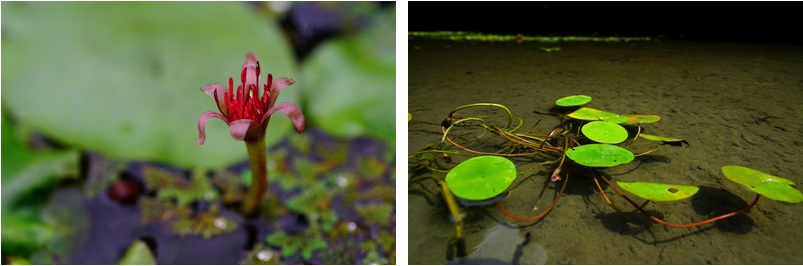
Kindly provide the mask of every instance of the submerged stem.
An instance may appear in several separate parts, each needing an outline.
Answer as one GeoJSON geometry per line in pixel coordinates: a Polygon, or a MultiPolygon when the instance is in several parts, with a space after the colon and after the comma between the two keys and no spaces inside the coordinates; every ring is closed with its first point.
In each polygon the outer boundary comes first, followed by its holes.
{"type": "Polygon", "coordinates": [[[497,107],[503,109],[508,115],[509,120],[508,123],[503,129],[507,129],[511,126],[513,121],[513,117],[514,117],[509,109],[503,105],[494,103],[475,103],[473,104],[469,104],[461,106],[458,107],[454,109],[448,114],[447,118],[451,118],[453,114],[459,110],[466,108],[473,107],[479,107],[483,106],[488,107],[497,107]]]}
{"type": "Polygon", "coordinates": [[[241,209],[241,213],[246,216],[251,216],[258,210],[262,199],[268,187],[268,180],[266,160],[266,149],[264,136],[257,141],[245,141],[248,152],[252,175],[252,181],[247,193],[241,209]]]}

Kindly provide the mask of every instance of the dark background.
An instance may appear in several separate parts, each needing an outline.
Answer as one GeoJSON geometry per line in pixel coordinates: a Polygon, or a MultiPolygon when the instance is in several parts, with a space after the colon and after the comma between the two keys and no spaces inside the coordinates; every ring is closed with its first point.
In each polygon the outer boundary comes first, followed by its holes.
{"type": "Polygon", "coordinates": [[[803,23],[803,4],[796,2],[409,2],[409,31],[470,31],[486,33],[561,36],[573,35],[582,36],[638,36],[697,41],[761,42],[803,44],[803,31],[799,25],[803,23]]]}

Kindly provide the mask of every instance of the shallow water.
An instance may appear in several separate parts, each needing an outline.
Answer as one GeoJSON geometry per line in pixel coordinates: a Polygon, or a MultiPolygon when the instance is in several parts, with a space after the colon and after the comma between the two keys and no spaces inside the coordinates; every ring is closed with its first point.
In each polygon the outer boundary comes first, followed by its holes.
{"type": "MultiPolygon", "coordinates": [[[[605,170],[612,180],[674,183],[700,186],[700,193],[687,200],[668,203],[651,203],[646,209],[670,222],[687,223],[748,206],[755,196],[751,191],[724,178],[720,170],[723,165],[742,165],[801,183],[803,170],[803,47],[786,45],[678,42],[521,44],[511,43],[463,43],[428,41],[409,41],[409,110],[415,118],[409,123],[409,153],[420,151],[426,144],[440,141],[440,123],[453,108],[467,103],[490,102],[503,104],[525,120],[521,132],[548,134],[560,121],[550,116],[534,114],[532,110],[547,111],[554,107],[554,100],[567,95],[584,94],[594,97],[590,107],[622,114],[654,114],[662,116],[660,122],[645,126],[646,133],[687,139],[690,145],[681,147],[665,147],[649,156],[639,157],[629,164],[605,170]],[[537,48],[560,46],[561,52],[546,53],[537,48]]],[[[510,219],[494,206],[470,208],[464,219],[468,252],[481,243],[489,229],[502,223],[519,226],[546,250],[548,264],[803,264],[799,251],[803,245],[803,204],[787,204],[763,198],[748,212],[716,223],[684,229],[672,228],[655,223],[640,214],[619,214],[606,204],[587,173],[574,172],[565,193],[551,213],[537,222],[523,223],[510,219]]],[[[423,182],[409,186],[409,264],[446,264],[446,244],[454,231],[447,208],[433,182],[423,182]]],[[[547,208],[557,187],[548,181],[551,169],[540,168],[518,176],[518,185],[503,202],[507,209],[520,216],[532,216],[547,208]]],[[[479,108],[460,111],[466,114],[502,114],[499,109],[479,108]]],[[[628,210],[633,209],[609,188],[605,190],[616,205],[628,210]]],[[[514,160],[520,172],[532,164],[524,160],[514,160]]],[[[454,155],[452,163],[441,165],[450,168],[465,159],[454,155]]],[[[474,147],[491,137],[487,135],[473,143],[474,147]]]]}

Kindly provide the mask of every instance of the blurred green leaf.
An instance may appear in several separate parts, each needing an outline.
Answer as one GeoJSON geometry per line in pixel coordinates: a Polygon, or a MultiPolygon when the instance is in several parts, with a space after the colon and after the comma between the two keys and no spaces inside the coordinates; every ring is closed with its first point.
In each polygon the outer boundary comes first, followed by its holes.
{"type": "Polygon", "coordinates": [[[46,203],[50,193],[60,177],[77,175],[77,166],[79,159],[79,155],[76,151],[39,152],[28,149],[19,139],[9,121],[2,115],[2,155],[3,155],[1,176],[2,184],[1,194],[2,202],[2,252],[5,256],[14,255],[28,256],[32,251],[43,247],[50,241],[54,234],[54,228],[42,219],[40,209],[46,203]]]}
{"type": "MultiPolygon", "coordinates": [[[[274,18],[259,17],[248,4],[232,2],[2,2],[3,104],[21,119],[52,138],[67,144],[98,151],[118,159],[159,161],[185,167],[213,169],[245,159],[247,155],[242,143],[233,141],[224,122],[213,120],[207,124],[207,138],[204,146],[198,145],[197,120],[203,112],[217,109],[213,100],[199,89],[212,82],[226,83],[229,77],[238,78],[247,52],[252,49],[259,59],[264,73],[271,73],[276,77],[291,77],[302,83],[293,73],[292,53],[274,18]]],[[[286,117],[272,119],[266,142],[270,146],[292,129],[286,117]]],[[[299,86],[292,86],[283,92],[277,102],[294,101],[300,95],[299,86]]]]}
{"type": "Polygon", "coordinates": [[[341,136],[350,137],[361,135],[371,135],[392,143],[395,139],[395,9],[389,9],[375,14],[369,22],[371,26],[355,35],[337,39],[323,44],[313,52],[303,66],[304,92],[305,113],[311,123],[322,128],[329,133],[341,136]]]}
{"type": "Polygon", "coordinates": [[[144,241],[140,240],[135,240],[126,252],[124,256],[119,263],[121,265],[153,265],[157,264],[155,258],[147,245],[144,241]]]}

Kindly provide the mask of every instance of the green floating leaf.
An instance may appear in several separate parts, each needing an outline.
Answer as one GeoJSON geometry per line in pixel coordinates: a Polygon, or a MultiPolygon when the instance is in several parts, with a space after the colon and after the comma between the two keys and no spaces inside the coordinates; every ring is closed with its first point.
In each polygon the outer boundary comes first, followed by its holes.
{"type": "Polygon", "coordinates": [[[271,245],[281,247],[282,251],[282,257],[290,257],[298,253],[300,253],[302,257],[307,260],[311,259],[314,252],[326,249],[327,243],[317,234],[313,236],[309,235],[290,235],[284,232],[278,232],[269,235],[267,238],[267,242],[271,245]]]}
{"type": "Polygon", "coordinates": [[[218,198],[219,194],[215,188],[210,183],[203,171],[195,170],[193,173],[192,179],[190,183],[186,185],[181,185],[166,187],[159,189],[157,193],[157,197],[166,199],[174,197],[179,205],[187,205],[193,201],[200,200],[211,201],[218,198]]]}
{"type": "Polygon", "coordinates": [[[627,116],[621,115],[617,115],[615,116],[604,116],[601,118],[599,119],[601,120],[613,123],[620,124],[627,122],[628,118],[627,116]]]}
{"type": "Polygon", "coordinates": [[[628,116],[624,116],[628,119],[624,122],[621,124],[632,125],[643,123],[654,123],[660,120],[660,116],[654,115],[626,115],[628,116]]]}
{"type": "Polygon", "coordinates": [[[22,257],[11,256],[7,258],[8,260],[8,264],[11,265],[32,265],[31,261],[27,259],[22,257]]]}
{"type": "Polygon", "coordinates": [[[449,171],[445,179],[446,183],[453,194],[459,197],[470,200],[485,200],[498,195],[505,191],[512,183],[516,178],[516,167],[509,159],[497,156],[477,156],[461,163],[449,171]]]}
{"type": "Polygon", "coordinates": [[[154,256],[145,242],[141,240],[135,240],[132,244],[118,264],[123,265],[157,265],[156,260],[154,256]]]}
{"type": "Polygon", "coordinates": [[[617,181],[616,183],[623,189],[642,198],[653,201],[674,201],[684,199],[690,197],[699,191],[699,187],[693,186],[667,184],[643,182],[623,182],[617,181]]]}
{"type": "Polygon", "coordinates": [[[623,142],[627,139],[628,133],[626,129],[618,124],[610,122],[604,121],[594,121],[586,124],[581,128],[582,133],[591,140],[602,143],[614,144],[623,142]]]}
{"type": "Polygon", "coordinates": [[[566,96],[555,101],[556,105],[561,106],[567,107],[570,106],[577,106],[585,104],[591,101],[592,97],[585,95],[574,95],[570,96],[566,96]]]}
{"type": "Polygon", "coordinates": [[[408,112],[408,121],[412,120],[412,116],[413,117],[411,113],[408,112]]]}
{"type": "Polygon", "coordinates": [[[633,153],[626,149],[614,145],[606,144],[587,144],[570,149],[566,151],[566,155],[575,162],[582,165],[592,167],[610,167],[631,162],[635,157],[633,153]]]}
{"type": "Polygon", "coordinates": [[[29,149],[20,139],[15,132],[13,124],[4,115],[0,120],[2,132],[2,172],[0,176],[2,184],[0,191],[2,205],[0,209],[2,214],[2,256],[12,256],[16,255],[27,257],[33,252],[45,247],[58,233],[56,226],[52,221],[46,221],[41,211],[48,199],[50,194],[60,179],[78,176],[80,156],[77,151],[37,151],[29,149]]]}
{"type": "Polygon", "coordinates": [[[682,139],[667,137],[658,136],[640,133],[639,136],[645,139],[655,141],[661,141],[662,143],[674,146],[682,146],[682,142],[689,146],[689,144],[686,140],[682,139]]]}
{"type": "Polygon", "coordinates": [[[310,54],[303,66],[302,77],[296,80],[303,80],[303,92],[307,105],[304,111],[308,124],[316,124],[328,133],[340,136],[351,137],[362,135],[370,135],[392,143],[395,139],[396,126],[395,121],[396,63],[395,42],[395,10],[390,9],[378,13],[368,21],[370,26],[356,34],[343,36],[323,43],[310,54]]]}
{"type": "Polygon", "coordinates": [[[757,193],[771,199],[791,203],[800,203],[803,199],[803,193],[792,187],[797,185],[793,181],[783,178],[764,173],[760,171],[745,167],[737,166],[722,166],[722,172],[729,180],[745,186],[757,193]]]}
{"type": "Polygon", "coordinates": [[[581,120],[592,121],[600,120],[615,119],[620,120],[620,115],[613,113],[592,108],[587,107],[583,107],[567,115],[569,117],[581,120]]]}
{"type": "MultiPolygon", "coordinates": [[[[197,122],[203,111],[217,110],[214,100],[199,89],[213,82],[225,83],[230,76],[239,81],[240,69],[249,50],[253,50],[260,60],[263,74],[270,73],[275,77],[290,77],[301,83],[300,77],[294,74],[293,54],[274,17],[261,17],[249,4],[234,2],[211,2],[199,3],[177,2],[75,2],[7,3],[2,3],[3,54],[2,105],[48,136],[66,144],[92,150],[123,160],[151,160],[191,168],[215,169],[243,160],[247,154],[241,143],[232,140],[228,129],[222,121],[210,120],[206,127],[206,144],[198,145],[197,122]],[[52,40],[59,40],[58,49],[53,49],[52,40]]],[[[280,115],[271,119],[266,141],[268,145],[275,143],[293,129],[289,119],[280,115]]],[[[277,102],[297,102],[301,90],[297,84],[283,91],[277,102]]]]}
{"type": "Polygon", "coordinates": [[[389,204],[373,204],[369,205],[361,205],[356,207],[356,211],[365,222],[371,224],[377,224],[385,226],[389,224],[390,218],[394,214],[394,209],[393,205],[389,204]]]}

